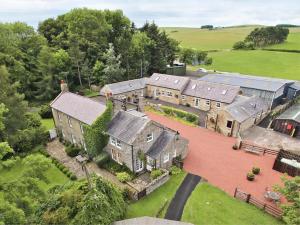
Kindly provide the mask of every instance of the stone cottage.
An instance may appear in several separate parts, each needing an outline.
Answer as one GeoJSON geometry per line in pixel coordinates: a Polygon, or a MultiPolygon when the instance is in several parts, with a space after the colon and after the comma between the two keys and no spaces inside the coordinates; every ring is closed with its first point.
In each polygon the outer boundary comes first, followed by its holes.
{"type": "Polygon", "coordinates": [[[119,111],[114,117],[110,123],[107,132],[110,137],[108,145],[106,146],[106,150],[110,155],[113,160],[120,164],[125,164],[129,169],[135,173],[141,172],[145,170],[151,170],[154,168],[169,168],[172,164],[173,157],[181,156],[182,158],[186,158],[188,147],[188,141],[180,136],[179,133],[151,120],[144,114],[134,110],[128,111],[119,111]]]}
{"type": "Polygon", "coordinates": [[[69,142],[80,146],[86,150],[86,146],[83,134],[83,124],[90,125],[106,110],[106,105],[92,100],[89,98],[78,95],[67,91],[63,89],[63,91],[52,101],[50,105],[52,109],[53,118],[57,132],[61,134],[63,139],[69,142]]]}

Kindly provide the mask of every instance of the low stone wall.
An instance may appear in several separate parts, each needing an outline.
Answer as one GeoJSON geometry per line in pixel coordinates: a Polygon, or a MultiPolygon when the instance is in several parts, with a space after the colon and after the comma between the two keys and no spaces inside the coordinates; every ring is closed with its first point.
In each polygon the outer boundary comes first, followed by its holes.
{"type": "Polygon", "coordinates": [[[162,175],[149,183],[146,187],[146,195],[150,194],[152,192],[159,187],[168,181],[170,177],[169,172],[165,170],[163,175],[162,175]]]}

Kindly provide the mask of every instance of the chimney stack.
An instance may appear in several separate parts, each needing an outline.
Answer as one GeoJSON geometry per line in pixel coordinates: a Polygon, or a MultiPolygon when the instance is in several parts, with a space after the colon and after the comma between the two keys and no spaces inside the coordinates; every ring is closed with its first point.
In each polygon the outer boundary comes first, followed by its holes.
{"type": "Polygon", "coordinates": [[[61,85],[60,83],[61,91],[62,92],[68,92],[69,91],[67,83],[64,82],[64,80],[61,80],[61,85]]]}

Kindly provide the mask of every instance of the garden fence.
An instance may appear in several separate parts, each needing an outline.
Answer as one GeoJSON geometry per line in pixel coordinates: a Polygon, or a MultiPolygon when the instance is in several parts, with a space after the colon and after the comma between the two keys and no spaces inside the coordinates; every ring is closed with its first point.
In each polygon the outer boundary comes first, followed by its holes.
{"type": "Polygon", "coordinates": [[[261,153],[264,155],[267,154],[273,155],[277,155],[279,152],[279,150],[268,149],[268,148],[258,146],[244,141],[241,142],[241,146],[240,148],[245,150],[246,151],[261,153]]]}
{"type": "Polygon", "coordinates": [[[281,218],[282,217],[282,213],[281,209],[266,203],[255,198],[250,194],[243,191],[238,188],[236,188],[234,193],[234,197],[247,203],[250,204],[254,205],[259,208],[271,215],[277,218],[281,218]]]}

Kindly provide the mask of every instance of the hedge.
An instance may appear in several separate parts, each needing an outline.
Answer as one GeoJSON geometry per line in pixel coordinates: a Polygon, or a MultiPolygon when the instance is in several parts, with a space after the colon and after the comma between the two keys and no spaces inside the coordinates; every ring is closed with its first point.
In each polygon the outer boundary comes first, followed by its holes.
{"type": "Polygon", "coordinates": [[[110,158],[108,153],[106,152],[101,152],[100,154],[95,157],[93,158],[95,159],[93,159],[98,166],[98,167],[102,168],[102,167],[105,163],[109,161],[110,158]]]}
{"type": "Polygon", "coordinates": [[[173,115],[177,117],[185,120],[192,123],[197,125],[198,123],[198,116],[194,114],[181,110],[175,108],[164,106],[159,107],[162,109],[165,114],[169,115],[173,115]]]}

